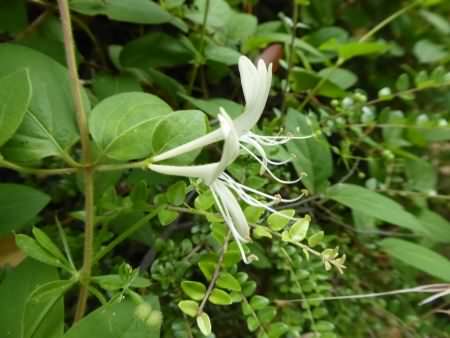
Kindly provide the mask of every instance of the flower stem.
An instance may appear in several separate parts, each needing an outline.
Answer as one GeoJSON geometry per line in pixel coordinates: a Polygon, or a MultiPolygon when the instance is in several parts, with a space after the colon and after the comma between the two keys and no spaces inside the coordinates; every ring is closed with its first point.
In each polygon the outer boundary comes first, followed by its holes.
{"type": "Polygon", "coordinates": [[[85,212],[84,243],[83,265],[80,272],[80,280],[81,286],[74,321],[80,320],[85,315],[88,293],[88,288],[91,274],[93,254],[94,224],[94,186],[93,169],[90,165],[91,161],[91,148],[86,113],[84,109],[81,85],[77,69],[77,65],[75,57],[75,46],[72,29],[69,5],[67,0],[58,0],[58,6],[62,24],[66,60],[69,71],[72,95],[74,103],[80,135],[83,168],[84,188],[84,208],[85,212]]]}

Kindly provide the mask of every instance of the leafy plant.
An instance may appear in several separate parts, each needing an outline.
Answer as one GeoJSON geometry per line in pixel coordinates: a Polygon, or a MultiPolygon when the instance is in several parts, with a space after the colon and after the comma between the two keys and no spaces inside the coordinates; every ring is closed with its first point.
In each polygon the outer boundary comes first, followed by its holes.
{"type": "Polygon", "coordinates": [[[262,0],[56,0],[22,0],[0,5],[0,215],[0,326],[5,337],[33,338],[128,337],[260,337],[449,337],[448,302],[450,291],[449,157],[448,152],[450,91],[448,2],[436,0],[358,2],[327,0],[266,1],[262,0]]]}

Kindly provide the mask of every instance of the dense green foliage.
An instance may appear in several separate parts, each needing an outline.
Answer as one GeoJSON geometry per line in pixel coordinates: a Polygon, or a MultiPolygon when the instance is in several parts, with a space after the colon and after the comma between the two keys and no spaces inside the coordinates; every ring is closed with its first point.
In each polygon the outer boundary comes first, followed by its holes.
{"type": "MultiPolygon", "coordinates": [[[[450,69],[450,2],[437,0],[401,1],[375,0],[158,0],[5,0],[0,3],[0,309],[0,338],[54,338],[239,337],[278,338],[450,337],[450,142],[450,69]],[[246,79],[241,56],[272,63],[273,77],[267,105],[253,132],[261,135],[290,137],[289,143],[253,150],[287,164],[266,170],[242,145],[245,135],[233,140],[235,124],[223,118],[222,107],[233,119],[248,111],[239,80],[246,79]],[[246,255],[238,251],[242,241],[232,232],[238,209],[224,192],[217,200],[217,187],[203,179],[157,174],[157,156],[217,129],[224,130],[223,140],[161,162],[170,165],[184,166],[225,161],[233,141],[242,143],[240,155],[225,164],[228,174],[241,183],[235,191],[249,225],[251,241],[244,244],[246,255]],[[267,208],[256,207],[267,198],[273,198],[267,208]],[[419,306],[420,302],[434,294],[437,298],[419,306]],[[302,180],[294,184],[283,184],[298,177],[302,180]],[[225,126],[231,127],[231,136],[225,135],[225,126]]],[[[253,81],[253,94],[258,95],[259,81],[253,81]]]]}

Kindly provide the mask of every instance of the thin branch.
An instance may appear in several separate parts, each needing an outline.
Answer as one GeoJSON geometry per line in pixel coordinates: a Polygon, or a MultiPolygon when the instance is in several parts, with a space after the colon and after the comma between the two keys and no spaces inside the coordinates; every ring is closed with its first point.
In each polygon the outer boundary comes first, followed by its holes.
{"type": "Polygon", "coordinates": [[[80,135],[83,168],[84,190],[84,198],[85,224],[83,264],[80,274],[80,280],[81,286],[74,320],[77,321],[83,317],[86,310],[87,298],[92,266],[94,233],[94,183],[93,170],[91,166],[91,148],[86,113],[84,109],[84,103],[82,95],[82,88],[78,74],[75,51],[75,45],[72,28],[69,5],[67,0],[58,0],[58,6],[62,24],[66,60],[69,71],[70,80],[72,95],[76,112],[78,126],[80,135]]]}
{"type": "Polygon", "coordinates": [[[231,232],[228,232],[220,255],[212,277],[204,297],[203,298],[199,306],[197,314],[198,315],[202,314],[205,305],[214,288],[216,282],[219,276],[223,264],[225,253],[227,252],[229,241],[231,236],[231,232]]]}

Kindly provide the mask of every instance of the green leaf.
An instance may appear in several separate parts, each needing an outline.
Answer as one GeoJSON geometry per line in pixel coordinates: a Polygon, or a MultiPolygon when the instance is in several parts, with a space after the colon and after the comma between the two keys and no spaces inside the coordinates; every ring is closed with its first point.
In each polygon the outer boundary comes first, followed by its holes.
{"type": "Polygon", "coordinates": [[[253,230],[253,234],[255,238],[272,238],[272,234],[268,228],[264,226],[255,226],[253,230]]]}
{"type": "Polygon", "coordinates": [[[142,91],[141,87],[138,80],[133,76],[129,74],[124,73],[116,75],[111,74],[104,72],[100,72],[96,74],[94,80],[93,78],[92,88],[95,94],[100,101],[108,97],[118,94],[130,92],[137,92],[142,91]]]}
{"type": "Polygon", "coordinates": [[[0,146],[4,144],[7,140],[11,138],[18,128],[22,121],[29,105],[31,98],[31,83],[28,71],[26,70],[20,70],[0,78],[0,146]]]}
{"type": "MultiPolygon", "coordinates": [[[[159,124],[153,135],[152,146],[153,144],[153,153],[158,154],[171,149],[177,146],[188,142],[205,134],[207,130],[205,115],[201,111],[195,110],[183,110],[173,112],[159,124]]],[[[188,164],[194,160],[201,150],[200,149],[178,156],[170,161],[171,164],[188,164]]]]}
{"type": "Polygon", "coordinates": [[[280,337],[289,330],[289,326],[286,324],[282,322],[274,322],[276,323],[272,323],[269,327],[268,333],[270,338],[278,338],[280,337]]]}
{"type": "Polygon", "coordinates": [[[113,20],[133,23],[146,24],[159,24],[169,22],[172,20],[171,14],[164,10],[156,2],[145,0],[86,0],[71,0],[70,5],[71,9],[82,14],[93,16],[94,15],[105,15],[113,20]]]}
{"type": "Polygon", "coordinates": [[[142,69],[165,67],[189,63],[193,58],[192,52],[184,45],[180,39],[171,36],[165,33],[159,32],[152,32],[132,41],[125,45],[120,54],[120,61],[123,67],[134,67],[142,69]]]}
{"type": "Polygon", "coordinates": [[[256,295],[252,297],[250,301],[250,306],[255,310],[260,310],[264,308],[270,304],[270,300],[266,297],[258,295],[256,295]]]}
{"type": "Polygon", "coordinates": [[[117,160],[123,161],[143,158],[152,154],[152,141],[153,133],[158,123],[171,112],[171,107],[157,97],[146,93],[123,93],[107,98],[97,105],[92,111],[89,117],[89,125],[90,131],[101,154],[117,160]]]}
{"type": "MultiPolygon", "coordinates": [[[[302,140],[292,140],[287,145],[288,151],[294,154],[293,164],[299,176],[305,174],[307,175],[301,180],[308,190],[313,193],[320,191],[328,184],[327,180],[331,175],[333,171],[333,165],[331,152],[328,142],[324,136],[318,136],[302,140]]],[[[287,130],[295,135],[305,136],[311,134],[315,131],[312,126],[312,121],[301,113],[293,109],[289,109],[286,124],[287,130]]]]}
{"type": "Polygon", "coordinates": [[[389,47],[386,43],[380,42],[339,42],[335,39],[331,39],[325,43],[320,46],[320,50],[335,51],[341,59],[348,60],[355,57],[359,56],[363,56],[383,53],[387,51],[389,47]]]}
{"type": "Polygon", "coordinates": [[[408,212],[399,204],[393,200],[385,196],[367,189],[363,187],[351,184],[339,184],[330,188],[327,193],[327,197],[332,199],[352,209],[360,211],[375,218],[400,226],[418,233],[427,234],[426,230],[416,218],[412,214],[408,212]]]}
{"type": "Polygon", "coordinates": [[[0,234],[6,234],[15,231],[21,230],[28,223],[47,205],[50,200],[49,196],[39,191],[25,185],[5,183],[0,185],[0,234]]]}
{"type": "Polygon", "coordinates": [[[250,316],[246,318],[247,326],[250,332],[254,332],[260,326],[260,322],[259,322],[258,318],[252,317],[254,316],[250,316]]]}
{"type": "Polygon", "coordinates": [[[92,281],[97,284],[102,288],[106,290],[113,291],[131,287],[134,288],[145,288],[150,286],[150,281],[146,278],[138,276],[133,277],[130,281],[121,277],[120,275],[116,275],[110,274],[112,275],[108,275],[96,276],[92,277],[92,281]]]}
{"type": "Polygon", "coordinates": [[[424,39],[417,42],[414,46],[413,50],[414,54],[421,63],[433,63],[441,61],[449,57],[449,52],[445,50],[443,46],[435,43],[429,40],[424,39]]]}
{"type": "Polygon", "coordinates": [[[289,236],[290,240],[297,242],[301,241],[306,237],[309,227],[310,222],[310,218],[309,216],[305,216],[305,217],[300,219],[293,224],[288,231],[289,236]]]}
{"type": "Polygon", "coordinates": [[[32,231],[35,238],[41,247],[48,251],[49,253],[63,262],[67,265],[69,264],[66,258],[60,250],[52,240],[48,237],[46,233],[38,228],[34,227],[32,231]]]}
{"type": "Polygon", "coordinates": [[[202,300],[206,293],[206,288],[202,283],[193,281],[182,281],[181,283],[181,287],[185,294],[191,298],[198,301],[202,300]]]}
{"type": "Polygon", "coordinates": [[[30,299],[31,295],[35,289],[58,279],[58,275],[56,269],[45,264],[40,263],[34,260],[27,259],[13,270],[8,270],[0,283],[0,314],[0,326],[5,338],[59,338],[63,334],[64,324],[64,309],[62,299],[55,301],[54,296],[41,301],[27,304],[30,299]]]}
{"type": "Polygon", "coordinates": [[[291,217],[292,218],[295,214],[295,210],[290,209],[286,209],[284,210],[278,212],[280,213],[273,213],[268,217],[267,222],[271,229],[275,231],[281,231],[289,222],[291,217]]]}
{"type": "Polygon", "coordinates": [[[197,108],[205,112],[212,117],[217,117],[220,111],[219,108],[223,107],[229,115],[233,118],[235,118],[241,114],[243,110],[243,106],[233,101],[223,98],[213,98],[206,100],[194,98],[186,95],[180,95],[185,99],[197,108]]]}
{"type": "Polygon", "coordinates": [[[311,248],[312,247],[316,246],[321,243],[324,238],[324,232],[322,231],[320,231],[312,235],[308,238],[308,244],[311,248]]]}
{"type": "Polygon", "coordinates": [[[437,179],[438,181],[437,174],[432,164],[428,161],[421,159],[409,159],[405,161],[405,172],[408,179],[407,186],[407,190],[414,190],[423,192],[427,193],[436,189],[437,179]]]}
{"type": "Polygon", "coordinates": [[[410,266],[427,273],[439,279],[449,282],[450,280],[450,260],[431,250],[420,245],[400,239],[389,238],[381,241],[380,244],[384,251],[393,257],[410,266]]]}
{"type": "Polygon", "coordinates": [[[358,78],[354,73],[346,69],[340,68],[335,68],[331,67],[329,68],[325,68],[321,70],[318,74],[320,77],[328,79],[331,82],[338,86],[342,89],[347,89],[353,86],[357,82],[358,78]]]}
{"type": "Polygon", "coordinates": [[[178,181],[178,182],[170,186],[167,190],[166,196],[169,203],[176,206],[182,205],[184,202],[187,191],[187,187],[185,182],[183,181],[178,181]]]}
{"type": "Polygon", "coordinates": [[[450,243],[450,222],[448,221],[438,214],[427,209],[424,209],[419,213],[418,218],[422,225],[428,232],[433,240],[439,243],[450,243]]]}
{"type": "Polygon", "coordinates": [[[143,298],[145,303],[137,305],[128,300],[121,302],[108,303],[94,311],[71,327],[62,338],[76,338],[85,337],[108,338],[114,337],[129,338],[143,338],[154,337],[156,338],[160,336],[160,321],[154,321],[155,317],[161,318],[162,314],[159,310],[159,305],[158,298],[152,295],[148,295],[143,298]],[[142,311],[144,305],[147,311],[142,311]]]}
{"type": "MultiPolygon", "coordinates": [[[[214,31],[225,26],[232,12],[231,8],[225,0],[216,0],[208,2],[208,9],[206,27],[214,31]]],[[[187,18],[196,23],[202,25],[204,16],[207,9],[207,0],[195,0],[193,6],[186,13],[186,18],[187,18]]]]}
{"type": "Polygon", "coordinates": [[[167,225],[173,222],[178,218],[179,214],[177,211],[175,211],[167,209],[162,209],[158,214],[158,218],[162,226],[163,225],[167,225]]]}
{"type": "Polygon", "coordinates": [[[232,299],[228,293],[220,289],[216,288],[214,288],[211,293],[211,294],[208,299],[211,303],[218,305],[228,305],[232,304],[232,299]]]}
{"type": "Polygon", "coordinates": [[[27,256],[44,263],[57,267],[61,267],[66,266],[59,259],[55,257],[38,244],[38,242],[32,238],[26,235],[18,234],[16,237],[16,245],[23,251],[24,251],[27,256]]]}
{"type": "Polygon", "coordinates": [[[229,273],[225,272],[221,272],[217,280],[216,281],[216,285],[219,287],[232,291],[241,291],[241,286],[238,280],[235,278],[229,273]]]}
{"type": "Polygon", "coordinates": [[[51,299],[57,299],[61,296],[74,285],[76,284],[76,280],[54,280],[40,285],[33,291],[28,300],[29,303],[40,303],[44,301],[47,301],[51,299]]]}
{"type": "Polygon", "coordinates": [[[211,43],[207,47],[205,51],[205,55],[207,59],[230,66],[237,64],[241,55],[239,52],[234,49],[227,47],[223,46],[219,46],[211,43]]]}
{"type": "Polygon", "coordinates": [[[224,33],[225,39],[233,43],[244,42],[254,34],[256,30],[257,26],[257,18],[254,16],[249,14],[232,11],[231,15],[230,15],[224,28],[224,33]]]}
{"type": "MultiPolygon", "coordinates": [[[[32,96],[29,108],[20,126],[15,134],[4,147],[2,153],[11,160],[22,162],[35,162],[45,157],[56,156],[64,158],[68,157],[67,153],[69,149],[78,139],[78,133],[75,121],[75,113],[69,84],[68,71],[62,65],[45,55],[23,46],[7,44],[1,44],[0,49],[0,76],[16,71],[26,69],[28,70],[32,89],[32,96]]],[[[86,98],[86,110],[89,110],[88,103],[86,98]]]]}
{"type": "Polygon", "coordinates": [[[330,80],[325,80],[326,77],[317,74],[311,71],[297,68],[292,70],[290,77],[290,81],[292,81],[293,88],[297,91],[302,91],[311,90],[315,88],[319,83],[323,83],[316,94],[334,98],[345,96],[345,92],[341,87],[330,80]]]}
{"type": "Polygon", "coordinates": [[[424,10],[420,10],[422,11],[419,11],[420,16],[423,18],[437,29],[440,33],[445,34],[450,34],[450,24],[448,20],[442,16],[436,13],[434,13],[430,11],[424,10]]]}
{"type": "Polygon", "coordinates": [[[198,311],[199,307],[198,303],[194,301],[188,300],[183,300],[178,303],[178,307],[180,308],[182,312],[188,315],[188,316],[195,317],[198,311]]]}
{"type": "Polygon", "coordinates": [[[211,330],[212,330],[210,319],[206,312],[202,312],[198,317],[197,315],[196,322],[198,327],[203,335],[208,336],[211,334],[211,330]]]}

